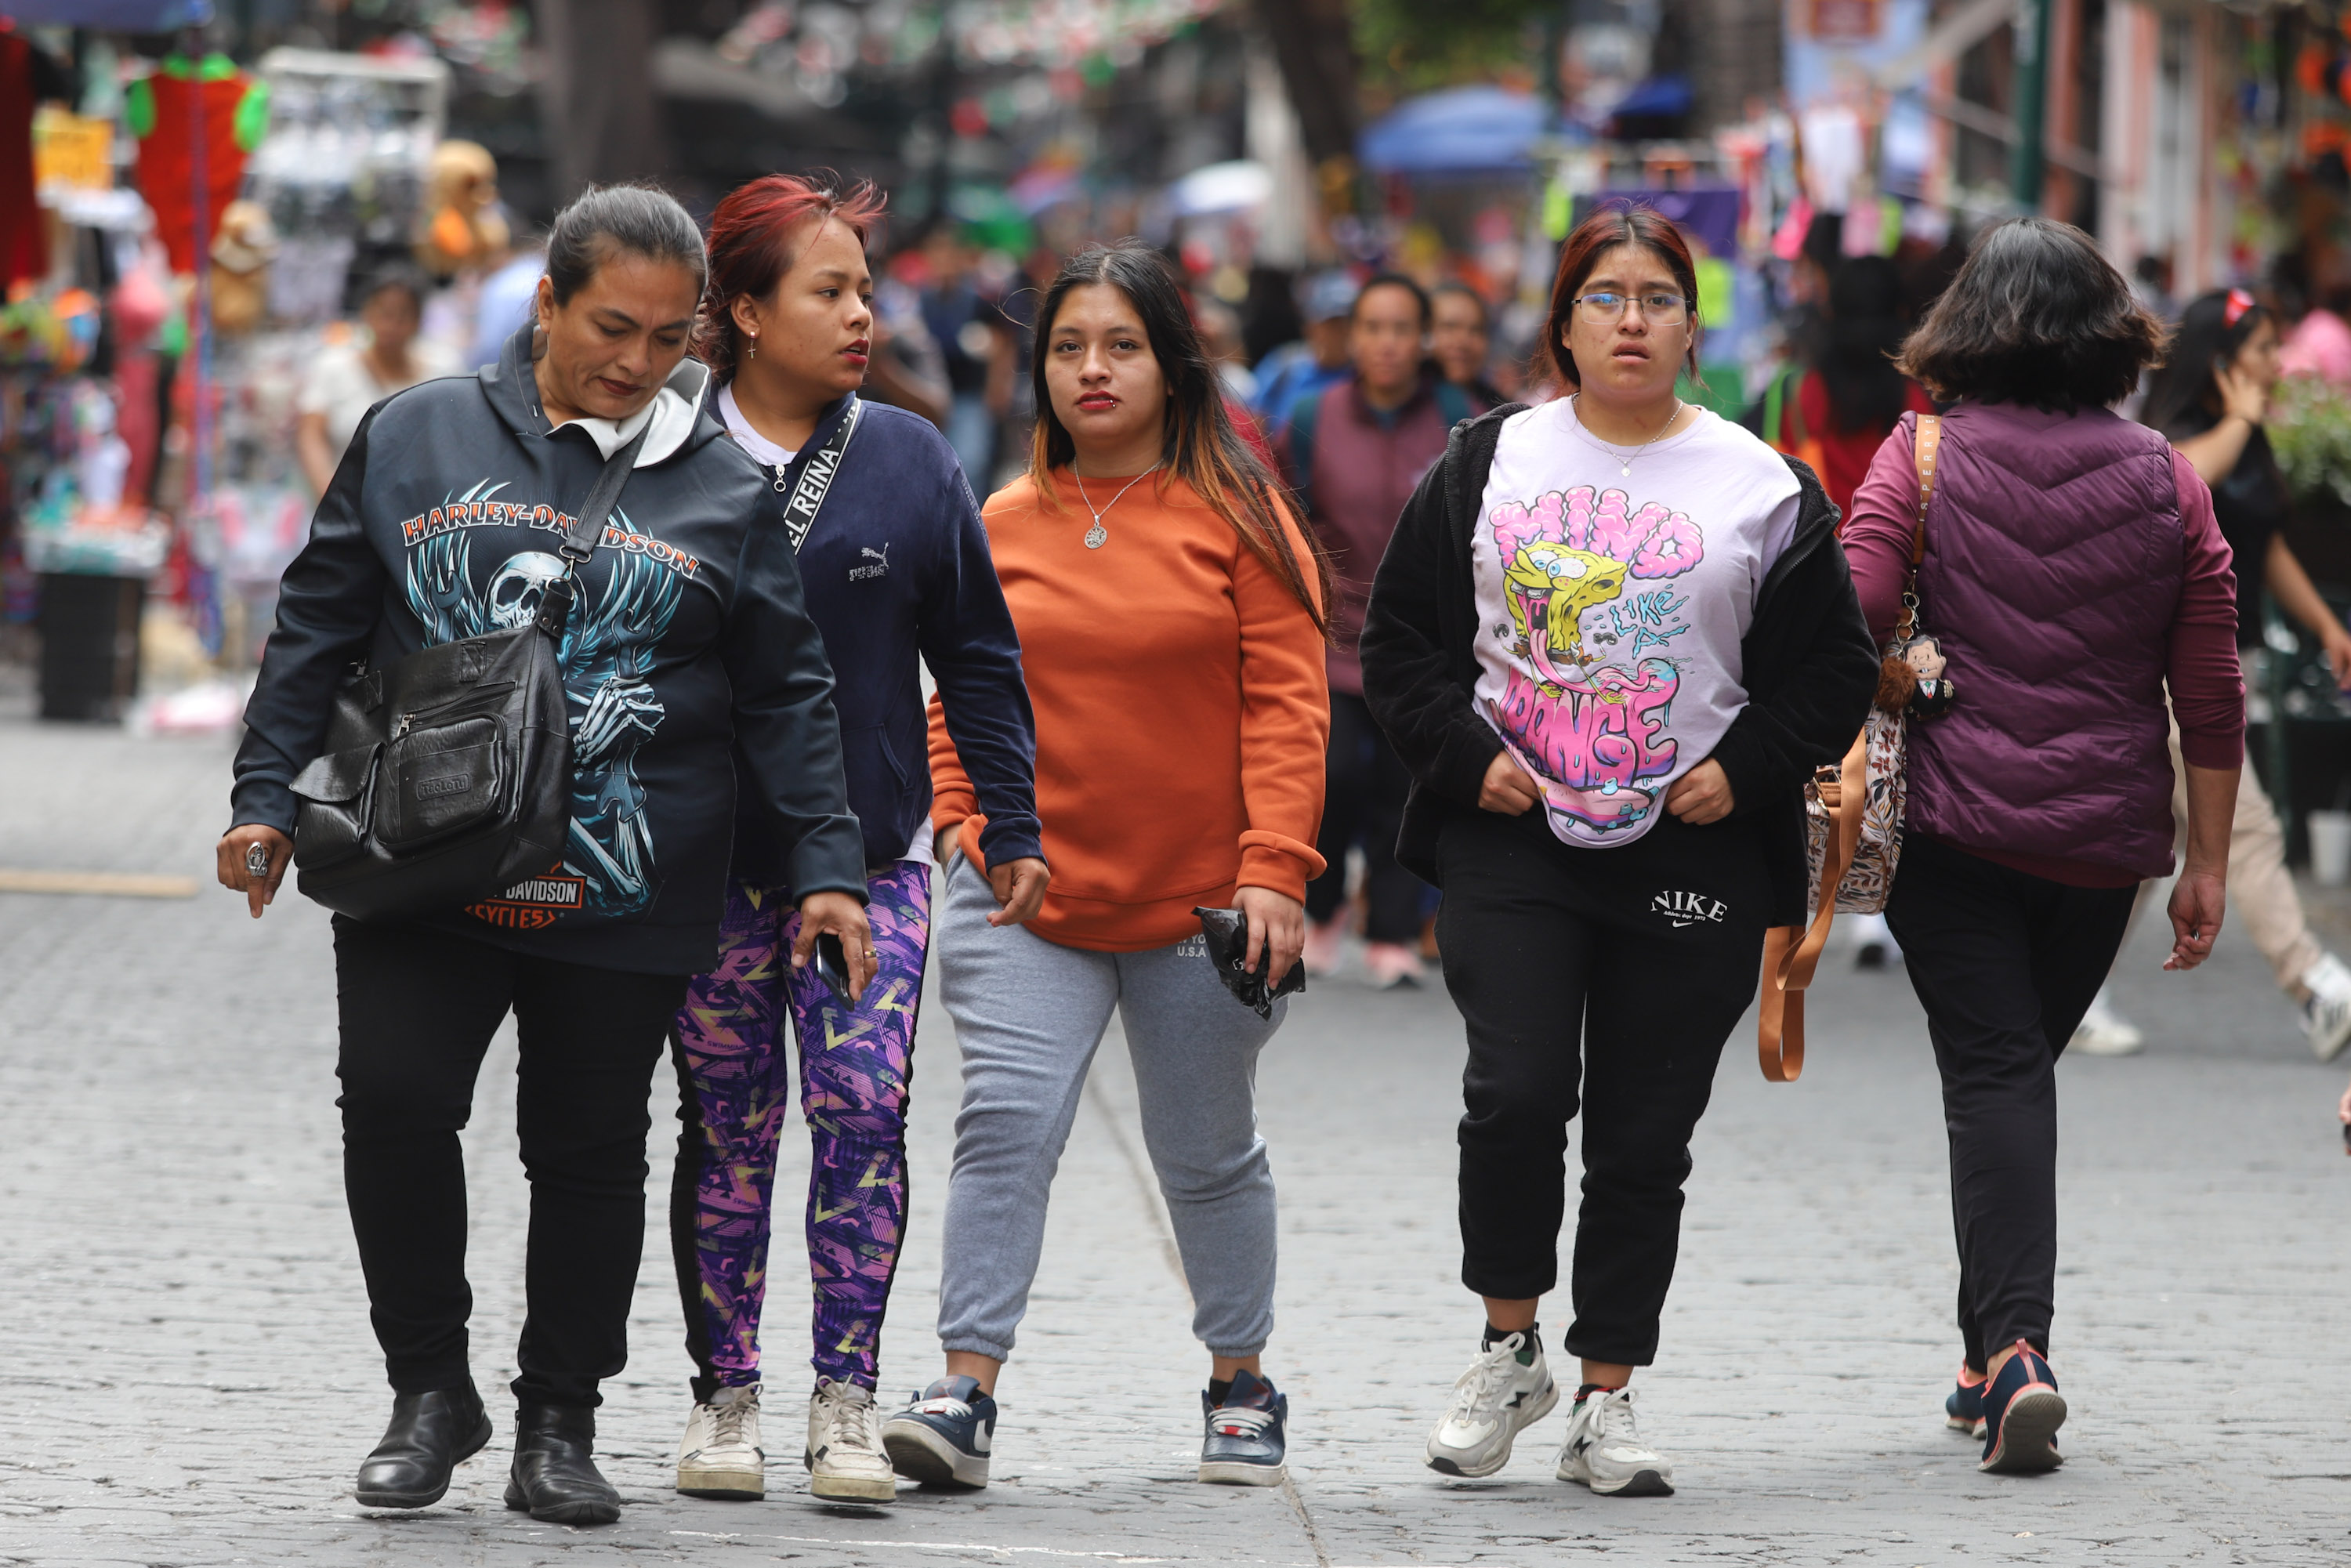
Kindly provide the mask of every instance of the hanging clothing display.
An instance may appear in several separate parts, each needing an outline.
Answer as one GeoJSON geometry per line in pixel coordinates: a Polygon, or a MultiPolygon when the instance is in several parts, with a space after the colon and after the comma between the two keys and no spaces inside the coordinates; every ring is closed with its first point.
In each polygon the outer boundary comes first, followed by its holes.
{"type": "Polygon", "coordinates": [[[125,97],[125,118],[138,142],[136,173],[139,191],[152,210],[173,274],[192,273],[211,246],[225,210],[239,193],[247,154],[259,143],[267,123],[267,85],[240,71],[226,56],[215,53],[196,63],[179,54],[165,58],[155,73],[131,86],[125,97]],[[197,160],[201,152],[204,233],[197,236],[197,160]],[[201,123],[202,138],[191,133],[201,123]]]}

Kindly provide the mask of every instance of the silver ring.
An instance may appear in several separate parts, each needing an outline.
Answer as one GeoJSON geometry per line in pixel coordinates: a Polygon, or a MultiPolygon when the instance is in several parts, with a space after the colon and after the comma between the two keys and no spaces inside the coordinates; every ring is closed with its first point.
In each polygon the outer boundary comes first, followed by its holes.
{"type": "Polygon", "coordinates": [[[260,843],[254,843],[248,847],[246,861],[246,867],[250,876],[266,876],[271,867],[271,854],[266,846],[260,843]]]}

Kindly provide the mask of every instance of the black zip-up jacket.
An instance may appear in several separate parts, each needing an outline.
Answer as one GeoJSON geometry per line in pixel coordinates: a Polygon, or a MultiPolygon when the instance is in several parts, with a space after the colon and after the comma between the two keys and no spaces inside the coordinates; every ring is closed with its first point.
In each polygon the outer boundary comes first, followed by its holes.
{"type": "MultiPolygon", "coordinates": [[[[1503,422],[1526,405],[1512,403],[1454,427],[1447,450],[1409,500],[1375,577],[1361,645],[1366,703],[1415,779],[1396,848],[1400,862],[1434,883],[1438,831],[1448,812],[1476,810],[1482,780],[1502,741],[1472,705],[1479,674],[1471,558],[1472,535],[1503,422]]],[[[1806,464],[1789,458],[1802,490],[1796,531],[1761,587],[1740,655],[1749,700],[1710,755],[1728,775],[1737,816],[1758,821],[1771,880],[1772,925],[1803,924],[1809,902],[1802,788],[1815,768],[1842,759],[1865,719],[1880,668],[1834,529],[1840,515],[1806,464]]]]}
{"type": "MultiPolygon", "coordinates": [[[[807,612],[778,492],[706,407],[707,369],[689,360],[674,373],[598,549],[582,568],[560,654],[571,716],[574,779],[567,853],[545,876],[424,923],[520,952],[628,971],[692,975],[715,964],[737,791],[736,755],[775,831],[794,892],[842,891],[865,899],[864,846],[848,802],[831,671],[819,631],[807,612]]],[[[555,548],[603,465],[596,437],[577,423],[552,429],[539,405],[526,329],[508,340],[498,365],[402,391],[369,412],[318,508],[309,541],[288,569],[235,768],[234,821],[293,830],[292,778],[321,750],[337,681],[362,655],[378,667],[423,648],[523,622],[562,566],[555,548]]]]}

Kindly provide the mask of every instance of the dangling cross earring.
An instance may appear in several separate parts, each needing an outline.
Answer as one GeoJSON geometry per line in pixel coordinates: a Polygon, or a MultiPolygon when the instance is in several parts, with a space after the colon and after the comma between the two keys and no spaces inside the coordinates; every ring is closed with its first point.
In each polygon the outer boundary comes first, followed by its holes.
{"type": "Polygon", "coordinates": [[[748,355],[749,359],[755,361],[757,356],[757,335],[753,333],[750,337],[750,344],[748,355]]]}

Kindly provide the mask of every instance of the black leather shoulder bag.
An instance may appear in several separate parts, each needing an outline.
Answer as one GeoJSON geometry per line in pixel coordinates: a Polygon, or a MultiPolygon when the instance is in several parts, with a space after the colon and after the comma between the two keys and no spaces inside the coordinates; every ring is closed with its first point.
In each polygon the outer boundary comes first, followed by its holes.
{"type": "Polygon", "coordinates": [[[559,548],[566,573],[546,588],[535,620],[523,625],[429,647],[377,670],[361,670],[338,688],[323,754],[303,769],[291,784],[298,800],[294,857],[300,893],[332,910],[361,920],[449,912],[559,864],[569,828],[571,774],[569,713],[559,656],[578,568],[591,558],[645,438],[642,432],[610,457],[559,548]]]}

